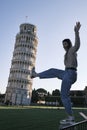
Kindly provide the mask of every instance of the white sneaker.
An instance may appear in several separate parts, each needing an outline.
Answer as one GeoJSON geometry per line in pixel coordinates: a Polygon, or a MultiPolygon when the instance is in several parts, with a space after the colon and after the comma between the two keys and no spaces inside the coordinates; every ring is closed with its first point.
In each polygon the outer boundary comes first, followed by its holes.
{"type": "Polygon", "coordinates": [[[67,124],[71,125],[75,123],[74,118],[73,116],[72,119],[68,118],[64,119],[60,121],[60,124],[65,124],[63,125],[67,124]]]}
{"type": "Polygon", "coordinates": [[[30,77],[33,78],[34,78],[38,75],[37,74],[35,71],[35,67],[33,67],[31,71],[30,77]]]}

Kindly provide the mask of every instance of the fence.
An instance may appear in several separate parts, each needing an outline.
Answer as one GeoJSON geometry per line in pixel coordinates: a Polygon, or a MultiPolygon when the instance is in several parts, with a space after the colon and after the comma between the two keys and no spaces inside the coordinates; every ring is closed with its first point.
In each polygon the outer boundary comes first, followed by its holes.
{"type": "Polygon", "coordinates": [[[87,120],[86,120],[79,122],[72,125],[61,128],[59,129],[62,130],[87,130],[87,120]]]}

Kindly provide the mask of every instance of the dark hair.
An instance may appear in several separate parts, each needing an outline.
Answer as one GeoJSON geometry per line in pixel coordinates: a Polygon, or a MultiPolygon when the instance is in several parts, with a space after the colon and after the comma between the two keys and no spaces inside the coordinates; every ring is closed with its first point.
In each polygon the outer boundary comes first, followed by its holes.
{"type": "Polygon", "coordinates": [[[67,42],[69,45],[70,48],[72,45],[71,40],[69,39],[65,39],[61,42],[64,43],[62,42],[67,42]]]}

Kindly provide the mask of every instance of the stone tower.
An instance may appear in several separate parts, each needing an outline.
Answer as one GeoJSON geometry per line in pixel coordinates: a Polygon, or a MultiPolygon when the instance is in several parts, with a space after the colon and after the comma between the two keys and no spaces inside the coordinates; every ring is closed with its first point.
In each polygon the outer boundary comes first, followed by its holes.
{"type": "Polygon", "coordinates": [[[36,26],[31,24],[25,23],[20,25],[20,30],[18,34],[16,36],[15,44],[14,48],[12,61],[11,64],[10,72],[8,80],[8,84],[6,90],[5,103],[7,102],[12,104],[19,105],[29,105],[31,101],[32,91],[32,82],[33,82],[31,78],[30,77],[30,72],[33,66],[35,66],[36,55],[37,49],[38,39],[36,35],[36,26]]]}

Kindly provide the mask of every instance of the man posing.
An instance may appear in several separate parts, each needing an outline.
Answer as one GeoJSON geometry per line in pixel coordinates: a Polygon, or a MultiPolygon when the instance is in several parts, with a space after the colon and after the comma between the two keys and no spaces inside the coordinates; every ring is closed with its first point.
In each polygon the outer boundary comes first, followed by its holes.
{"type": "Polygon", "coordinates": [[[64,60],[65,70],[63,70],[52,68],[42,72],[38,73],[35,72],[35,68],[32,69],[31,74],[31,78],[35,78],[38,77],[42,79],[45,78],[57,78],[62,80],[61,87],[61,98],[62,102],[67,114],[68,114],[68,118],[67,118],[63,120],[61,120],[61,123],[70,123],[72,124],[74,120],[74,118],[72,108],[71,102],[69,94],[71,87],[72,84],[76,82],[77,78],[77,65],[78,67],[77,58],[77,52],[80,47],[80,43],[79,32],[81,26],[80,22],[76,22],[76,24],[74,28],[75,36],[75,43],[73,46],[72,44],[70,40],[71,39],[65,39],[62,41],[63,47],[66,52],[64,58],[64,60]]]}

